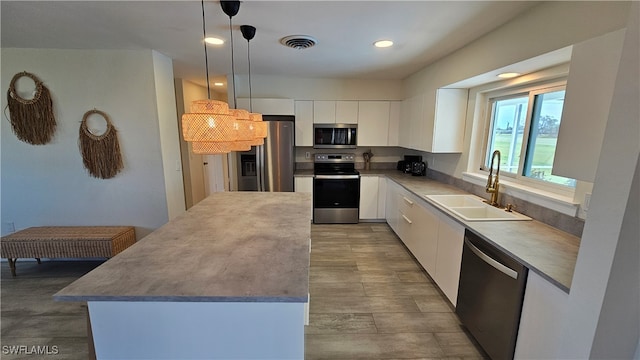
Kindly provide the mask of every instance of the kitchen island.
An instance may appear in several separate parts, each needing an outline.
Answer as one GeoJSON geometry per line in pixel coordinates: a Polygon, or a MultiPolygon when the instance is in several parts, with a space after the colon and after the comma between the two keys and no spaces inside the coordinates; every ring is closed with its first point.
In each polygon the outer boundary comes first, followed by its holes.
{"type": "Polygon", "coordinates": [[[298,193],[224,192],[212,195],[54,295],[56,301],[87,301],[95,352],[98,359],[225,359],[232,358],[255,359],[302,359],[304,355],[304,326],[308,296],[308,283],[310,239],[310,194],[298,193]]]}

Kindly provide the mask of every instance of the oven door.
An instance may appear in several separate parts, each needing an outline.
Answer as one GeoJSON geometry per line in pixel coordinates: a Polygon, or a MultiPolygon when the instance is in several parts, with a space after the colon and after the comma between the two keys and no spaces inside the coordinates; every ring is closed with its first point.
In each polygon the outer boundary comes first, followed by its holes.
{"type": "Polygon", "coordinates": [[[315,175],[313,183],[313,193],[314,223],[357,223],[359,219],[360,179],[360,175],[315,175]]]}

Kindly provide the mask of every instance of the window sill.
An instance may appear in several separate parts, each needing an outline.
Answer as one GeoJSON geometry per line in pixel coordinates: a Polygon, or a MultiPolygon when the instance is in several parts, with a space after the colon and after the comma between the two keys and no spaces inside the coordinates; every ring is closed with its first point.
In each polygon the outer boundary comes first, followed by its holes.
{"type": "MultiPolygon", "coordinates": [[[[500,188],[502,193],[510,195],[529,202],[573,217],[577,216],[580,204],[574,202],[572,197],[565,196],[542,190],[521,184],[516,183],[508,179],[500,178],[500,188]]],[[[486,186],[487,176],[482,174],[476,173],[463,172],[462,179],[470,183],[481,186],[486,186]]]]}

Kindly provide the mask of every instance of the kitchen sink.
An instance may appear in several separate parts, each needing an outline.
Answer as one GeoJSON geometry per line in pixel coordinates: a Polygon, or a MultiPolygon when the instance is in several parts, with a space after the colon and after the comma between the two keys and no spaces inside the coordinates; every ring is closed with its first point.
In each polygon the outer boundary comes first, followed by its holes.
{"type": "Polygon", "coordinates": [[[516,212],[509,212],[499,208],[490,205],[484,202],[482,198],[471,195],[425,195],[426,198],[431,200],[440,206],[445,210],[461,218],[466,221],[503,221],[526,220],[531,220],[531,218],[516,212]]]}
{"type": "Polygon", "coordinates": [[[425,197],[435,202],[444,207],[475,207],[483,205],[483,199],[479,197],[472,195],[425,195],[425,197]]]}

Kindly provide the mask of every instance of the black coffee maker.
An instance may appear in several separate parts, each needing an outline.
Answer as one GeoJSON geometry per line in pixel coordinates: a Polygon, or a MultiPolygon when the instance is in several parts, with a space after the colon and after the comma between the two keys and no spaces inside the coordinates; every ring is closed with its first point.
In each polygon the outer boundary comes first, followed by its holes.
{"type": "MultiPolygon", "coordinates": [[[[413,174],[414,170],[414,163],[422,163],[422,156],[418,155],[405,155],[404,160],[398,161],[397,168],[397,170],[403,171],[405,173],[409,173],[413,174]]],[[[425,168],[426,170],[426,165],[425,168]]]]}
{"type": "Polygon", "coordinates": [[[413,162],[412,165],[412,170],[411,174],[414,176],[426,176],[426,163],[421,161],[419,162],[413,162]]]}

